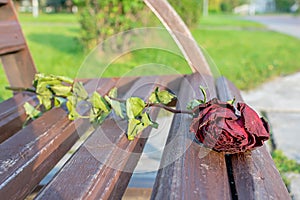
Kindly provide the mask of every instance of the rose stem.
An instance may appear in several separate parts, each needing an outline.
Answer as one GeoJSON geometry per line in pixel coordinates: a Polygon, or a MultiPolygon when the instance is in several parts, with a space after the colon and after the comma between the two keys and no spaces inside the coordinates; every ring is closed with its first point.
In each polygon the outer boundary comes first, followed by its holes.
{"type": "MultiPolygon", "coordinates": [[[[193,115],[193,112],[188,110],[177,110],[167,106],[163,104],[157,103],[147,103],[145,107],[157,107],[162,108],[168,111],[176,114],[177,113],[189,114],[193,115]]],[[[125,103],[127,101],[122,99],[109,97],[110,99],[121,102],[125,103]]]]}
{"type": "Polygon", "coordinates": [[[10,90],[17,92],[26,92],[24,91],[29,92],[36,93],[35,89],[31,88],[27,88],[17,87],[5,87],[5,89],[10,90]]]}
{"type": "Polygon", "coordinates": [[[157,107],[162,108],[168,111],[176,114],[177,113],[189,114],[193,115],[193,112],[188,110],[177,110],[167,106],[163,104],[157,104],[159,103],[154,104],[151,103],[146,105],[148,107],[157,107]]]}

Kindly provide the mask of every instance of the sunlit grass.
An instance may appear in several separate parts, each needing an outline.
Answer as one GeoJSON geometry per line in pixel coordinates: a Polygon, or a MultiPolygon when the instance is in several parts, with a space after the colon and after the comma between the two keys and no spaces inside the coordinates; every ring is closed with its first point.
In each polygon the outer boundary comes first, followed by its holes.
{"type": "MultiPolygon", "coordinates": [[[[276,76],[289,74],[300,70],[300,61],[297,59],[300,55],[300,40],[281,34],[266,30],[263,25],[254,22],[250,22],[235,16],[212,15],[208,17],[201,18],[199,27],[192,30],[192,33],[200,45],[205,48],[212,59],[217,65],[219,71],[233,82],[241,89],[250,89],[255,87],[269,79],[276,76]]],[[[38,18],[34,18],[29,14],[21,14],[19,17],[27,42],[39,72],[69,76],[74,78],[87,55],[83,50],[78,40],[80,32],[80,26],[78,22],[78,15],[66,14],[41,14],[38,18]]],[[[122,56],[114,62],[110,68],[103,74],[106,76],[119,76],[125,74],[137,66],[146,65],[149,63],[157,63],[166,66],[172,66],[176,72],[183,73],[189,73],[191,72],[187,64],[182,58],[164,50],[146,49],[141,49],[122,56]]],[[[8,98],[12,94],[4,90],[4,86],[8,85],[3,71],[1,68],[0,83],[0,100],[8,98]]],[[[144,74],[153,73],[149,68],[144,74]]]]}

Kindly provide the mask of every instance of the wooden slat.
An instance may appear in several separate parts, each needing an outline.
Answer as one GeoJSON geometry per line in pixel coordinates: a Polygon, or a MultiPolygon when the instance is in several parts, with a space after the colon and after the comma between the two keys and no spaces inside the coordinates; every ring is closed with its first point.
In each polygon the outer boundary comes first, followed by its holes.
{"type": "MultiPolygon", "coordinates": [[[[150,131],[148,127],[139,137],[132,141],[128,141],[125,132],[127,127],[125,120],[117,121],[111,117],[105,121],[88,139],[80,148],[60,172],[45,188],[38,196],[37,199],[120,199],[123,194],[130,179],[132,173],[138,161],[150,131]]],[[[122,98],[127,98],[130,96],[138,96],[144,98],[150,95],[154,88],[158,77],[141,77],[122,98]]],[[[158,113],[154,112],[154,117],[158,113]]]]}
{"type": "MultiPolygon", "coordinates": [[[[26,115],[23,106],[24,102],[28,102],[33,106],[37,105],[37,98],[31,94],[23,93],[19,93],[13,97],[1,103],[0,104],[0,143],[7,139],[21,129],[23,125],[26,120],[26,115]]],[[[122,78],[113,78],[117,85],[119,93],[123,95],[138,77],[124,77],[122,78]]],[[[177,90],[181,79],[182,75],[170,75],[168,76],[164,76],[158,77],[162,80],[169,80],[170,83],[168,87],[172,90],[177,90]]],[[[97,88],[99,89],[108,78],[103,78],[101,79],[94,79],[89,81],[93,82],[89,88],[86,88],[90,94],[97,88]]],[[[80,80],[85,84],[88,80],[80,80]]]]}
{"type": "MultiPolygon", "coordinates": [[[[62,108],[56,108],[47,112],[41,117],[34,121],[16,134],[1,144],[0,145],[0,196],[4,199],[23,199],[30,192],[67,152],[77,140],[82,132],[90,126],[89,120],[79,120],[75,122],[71,121],[67,118],[67,114],[62,108]]],[[[115,85],[115,81],[112,79],[107,79],[107,82],[102,82],[103,87],[100,90],[101,94],[105,94],[115,85]]],[[[94,88],[95,84],[92,82],[87,84],[87,87],[94,88]]]]}
{"type": "MultiPolygon", "coordinates": [[[[13,97],[5,101],[0,104],[0,143],[19,131],[22,127],[27,118],[26,115],[25,110],[23,106],[26,101],[35,107],[38,103],[37,97],[32,95],[33,94],[22,93],[18,93],[13,97]]],[[[86,88],[89,93],[93,92],[96,88],[101,86],[107,79],[103,78],[105,79],[97,79],[91,80],[89,84],[85,86],[87,87],[86,88]]],[[[114,79],[115,83],[118,79],[114,79]]],[[[86,79],[84,83],[88,82],[86,79]]]]}
{"type": "Polygon", "coordinates": [[[187,27],[180,17],[172,7],[166,0],[143,0],[147,5],[154,13],[158,17],[162,23],[167,29],[175,41],[185,57],[193,72],[198,72],[203,75],[211,75],[210,67],[203,53],[187,27]]]}
{"type": "MultiPolygon", "coordinates": [[[[231,160],[233,173],[237,195],[239,199],[290,199],[288,192],[272,159],[270,155],[267,151],[265,145],[251,152],[235,154],[229,157],[231,160]]],[[[243,100],[237,88],[230,82],[226,78],[222,77],[217,80],[217,87],[219,98],[224,101],[231,99],[235,96],[236,98],[236,102],[242,102],[243,100]]]]}
{"type": "Polygon", "coordinates": [[[0,4],[7,4],[8,2],[8,0],[0,0],[0,4]]]}
{"type": "MultiPolygon", "coordinates": [[[[191,200],[195,199],[231,199],[230,195],[230,191],[224,155],[204,148],[194,141],[194,134],[189,132],[189,126],[193,117],[186,114],[176,114],[173,120],[165,148],[164,149],[162,160],[155,183],[151,199],[187,199],[191,200]]],[[[214,82],[212,77],[202,77],[198,74],[195,74],[191,77],[189,77],[188,81],[184,80],[181,85],[180,93],[178,97],[178,109],[184,109],[189,101],[193,98],[202,99],[202,95],[199,90],[199,85],[205,86],[209,86],[210,89],[208,95],[209,98],[216,96],[214,88],[214,82]]]]}
{"type": "Polygon", "coordinates": [[[2,32],[7,39],[4,40],[0,39],[0,54],[5,53],[11,52],[13,53],[2,55],[1,57],[3,66],[8,80],[11,86],[20,87],[30,87],[36,73],[36,69],[27,45],[22,32],[17,18],[17,14],[14,8],[13,2],[10,0],[8,3],[0,7],[0,22],[4,22],[0,25],[8,27],[5,27],[16,31],[10,32],[11,35],[9,36],[4,28],[4,27],[0,29],[1,33],[1,39],[2,37],[2,32]],[[9,39],[9,43],[5,40],[9,39]],[[8,46],[12,44],[16,46],[8,46]]]}
{"type": "Polygon", "coordinates": [[[34,64],[28,49],[27,47],[21,51],[11,54],[9,54],[2,56],[2,63],[8,80],[11,86],[16,87],[31,87],[34,76],[36,73],[35,65],[34,64]]]}
{"type": "MultiPolygon", "coordinates": [[[[14,5],[11,2],[11,0],[7,0],[8,1],[0,6],[0,21],[12,20],[16,20],[17,19],[13,7],[10,5],[14,5]]],[[[5,0],[3,0],[5,1],[7,1],[5,0]]]]}
{"type": "Polygon", "coordinates": [[[5,21],[1,22],[0,20],[0,36],[1,34],[0,41],[0,55],[2,54],[6,54],[12,52],[19,51],[27,46],[26,45],[26,44],[21,31],[21,28],[17,21],[5,21]]]}
{"type": "Polygon", "coordinates": [[[21,129],[27,117],[24,109],[23,106],[25,102],[29,102],[30,104],[34,106],[37,104],[37,100],[35,96],[26,95],[25,93],[20,93],[5,101],[0,104],[0,143],[1,143],[21,129]]]}

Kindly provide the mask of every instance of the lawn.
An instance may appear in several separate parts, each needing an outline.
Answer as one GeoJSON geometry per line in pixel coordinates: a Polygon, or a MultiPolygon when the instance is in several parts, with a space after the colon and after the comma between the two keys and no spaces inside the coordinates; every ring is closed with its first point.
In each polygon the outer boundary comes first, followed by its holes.
{"type": "Polygon", "coordinates": [[[206,49],[218,68],[221,74],[233,81],[239,88],[245,90],[253,88],[270,79],[280,75],[286,75],[300,70],[300,62],[295,59],[295,58],[300,56],[300,40],[274,32],[266,31],[229,30],[194,30],[193,33],[197,41],[206,49]]]}
{"type": "MultiPolygon", "coordinates": [[[[231,80],[241,89],[245,90],[253,88],[264,82],[276,76],[289,74],[300,70],[300,62],[294,58],[300,57],[300,40],[267,30],[260,24],[244,20],[235,16],[213,15],[205,18],[201,18],[199,26],[192,30],[192,33],[198,42],[208,53],[216,64],[217,68],[220,72],[231,80]]],[[[80,27],[78,23],[78,16],[69,14],[52,14],[48,15],[44,14],[35,19],[27,14],[21,14],[19,18],[30,49],[39,72],[66,75],[72,77],[76,77],[78,72],[84,71],[88,74],[99,75],[99,66],[104,63],[98,62],[101,60],[107,62],[108,56],[104,54],[94,59],[94,68],[87,68],[87,70],[79,70],[83,62],[85,67],[90,63],[84,62],[87,55],[82,49],[77,39],[80,32],[80,27]]],[[[190,69],[182,57],[173,52],[162,49],[145,48],[140,49],[121,55],[111,63],[109,69],[104,72],[103,76],[119,76],[130,73],[132,75],[157,73],[162,74],[171,72],[178,73],[190,73],[190,69]],[[135,71],[136,66],[144,66],[135,71]],[[165,66],[164,70],[160,70],[161,66],[165,66]],[[157,63],[154,68],[152,63],[157,63]]],[[[8,85],[2,70],[0,76],[0,101],[11,96],[10,92],[4,90],[4,86],[8,85]]],[[[163,37],[157,40],[167,41],[163,37]]]]}

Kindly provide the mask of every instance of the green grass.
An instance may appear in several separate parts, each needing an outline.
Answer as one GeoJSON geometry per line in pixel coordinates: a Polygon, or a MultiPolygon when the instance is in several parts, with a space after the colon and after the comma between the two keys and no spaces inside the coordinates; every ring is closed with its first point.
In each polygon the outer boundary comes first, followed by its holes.
{"type": "Polygon", "coordinates": [[[286,177],[286,173],[291,173],[291,172],[300,174],[300,164],[298,163],[294,160],[289,159],[287,156],[285,156],[283,152],[279,150],[276,150],[272,152],[272,156],[275,164],[281,175],[287,187],[289,188],[290,182],[290,180],[286,177]]]}
{"type": "Polygon", "coordinates": [[[33,17],[31,13],[20,13],[19,16],[19,21],[22,23],[43,23],[47,22],[52,23],[73,23],[77,24],[79,16],[77,15],[66,13],[60,13],[50,14],[40,13],[38,17],[36,18],[33,17]]]}
{"type": "MultiPolygon", "coordinates": [[[[81,46],[76,38],[78,38],[80,27],[78,23],[78,16],[70,14],[41,14],[38,18],[34,18],[29,14],[20,14],[19,17],[23,32],[35,63],[39,72],[75,77],[78,69],[83,61],[85,56],[81,46]]],[[[1,66],[0,77],[0,101],[8,98],[13,94],[3,88],[8,85],[8,84],[2,68],[1,66]]]]}
{"type": "Polygon", "coordinates": [[[207,50],[212,59],[216,64],[221,74],[225,76],[234,82],[238,88],[245,90],[256,87],[267,80],[279,75],[286,75],[300,70],[300,63],[296,58],[300,57],[300,40],[288,36],[273,32],[267,31],[226,30],[194,30],[193,35],[202,47],[207,50]]]}
{"type": "MultiPolygon", "coordinates": [[[[192,30],[192,33],[200,45],[205,48],[212,59],[216,64],[219,71],[233,82],[241,89],[247,90],[256,87],[262,83],[276,76],[289,74],[300,70],[300,63],[296,58],[300,57],[300,40],[281,34],[266,30],[263,25],[241,19],[235,16],[223,15],[212,15],[201,19],[199,27],[192,30]]],[[[80,27],[78,23],[78,16],[70,14],[42,14],[38,18],[34,18],[29,14],[21,14],[19,18],[26,38],[34,60],[39,72],[75,77],[86,57],[77,39],[79,37],[80,27]]],[[[106,71],[102,75],[106,76],[139,75],[150,74],[154,71],[159,74],[171,73],[189,73],[191,72],[183,58],[171,52],[163,50],[145,49],[141,49],[123,55],[116,59],[106,71]],[[162,64],[155,67],[150,63],[155,63],[162,64]],[[140,70],[134,70],[136,66],[145,66],[138,69],[140,70]],[[161,70],[161,66],[168,66],[161,70]],[[171,66],[175,70],[169,70],[171,66]]],[[[90,75],[99,76],[101,69],[101,62],[99,59],[105,60],[109,58],[105,55],[94,60],[93,67],[83,68],[86,73],[90,75]]],[[[0,100],[8,98],[12,94],[4,90],[4,86],[8,85],[1,67],[0,76],[0,100]]]]}
{"type": "Polygon", "coordinates": [[[219,26],[223,26],[245,28],[264,28],[265,26],[259,23],[247,20],[244,20],[238,17],[239,16],[229,15],[223,15],[217,14],[219,15],[211,15],[204,17],[203,16],[200,20],[199,28],[207,26],[214,27],[219,26]]]}

